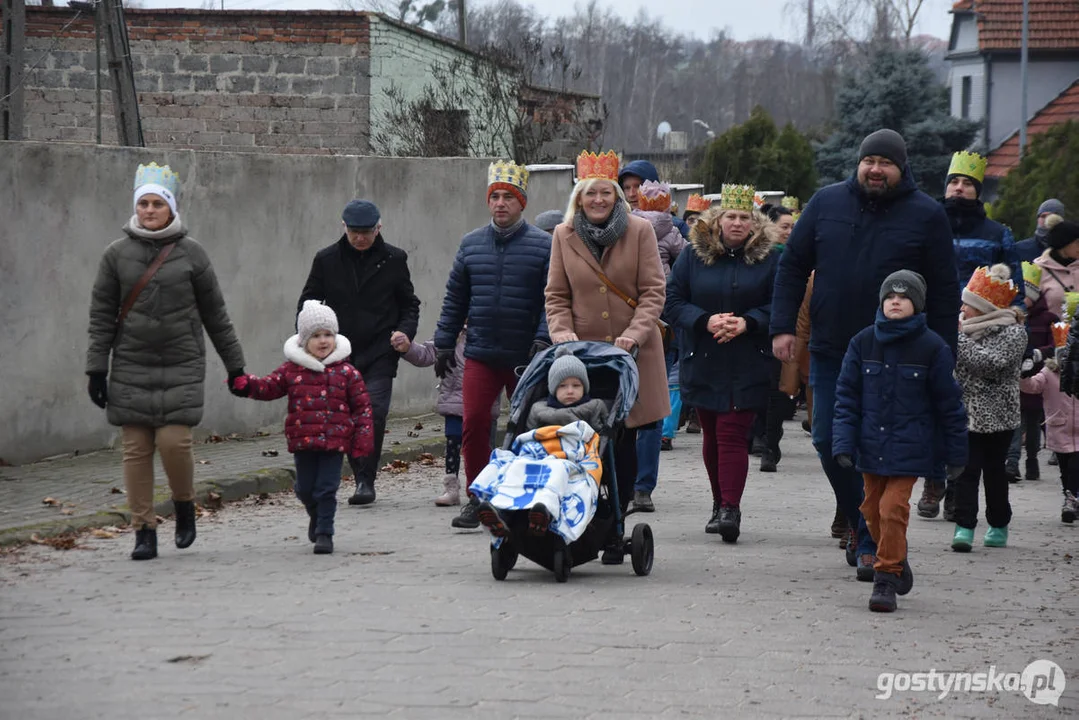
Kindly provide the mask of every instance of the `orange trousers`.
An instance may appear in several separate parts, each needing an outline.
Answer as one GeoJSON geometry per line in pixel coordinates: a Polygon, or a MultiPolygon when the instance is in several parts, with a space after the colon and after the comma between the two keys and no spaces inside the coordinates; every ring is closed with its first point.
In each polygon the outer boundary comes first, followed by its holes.
{"type": "Polygon", "coordinates": [[[906,534],[910,512],[909,501],[917,478],[904,476],[881,476],[863,472],[865,497],[860,509],[873,539],[877,545],[877,561],[874,566],[876,571],[900,575],[902,570],[901,564],[907,557],[907,545],[906,534]]]}

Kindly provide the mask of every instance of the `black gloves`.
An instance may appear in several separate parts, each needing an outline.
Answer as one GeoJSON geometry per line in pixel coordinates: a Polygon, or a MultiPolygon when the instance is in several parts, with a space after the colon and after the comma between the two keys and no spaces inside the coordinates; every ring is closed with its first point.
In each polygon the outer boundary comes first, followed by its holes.
{"type": "Polygon", "coordinates": [[[92,402],[100,408],[105,409],[108,403],[107,382],[107,373],[101,372],[89,373],[88,391],[92,402]]]}
{"type": "Polygon", "coordinates": [[[241,387],[237,388],[235,384],[236,379],[246,376],[243,367],[228,371],[228,388],[233,395],[239,397],[246,397],[249,395],[249,391],[246,386],[246,382],[241,384],[241,387]]]}
{"type": "Polygon", "coordinates": [[[436,359],[434,367],[434,372],[439,379],[443,379],[457,364],[456,351],[453,347],[449,349],[440,349],[436,350],[436,359]]]}
{"type": "Polygon", "coordinates": [[[528,357],[530,361],[538,354],[552,345],[548,342],[540,339],[536,339],[531,346],[528,357]]]}
{"type": "Polygon", "coordinates": [[[1022,361],[1021,368],[1021,378],[1027,378],[1032,377],[1040,372],[1044,366],[1041,352],[1037,349],[1034,349],[1029,356],[1022,361]]]}
{"type": "Polygon", "coordinates": [[[850,469],[854,467],[854,464],[851,456],[847,454],[840,454],[835,457],[836,462],[844,469],[850,469]]]}
{"type": "Polygon", "coordinates": [[[1077,362],[1070,353],[1060,362],[1060,389],[1067,395],[1071,397],[1077,397],[1076,381],[1079,376],[1079,368],[1077,368],[1077,362]]]}
{"type": "Polygon", "coordinates": [[[965,466],[948,465],[946,468],[946,475],[948,481],[953,481],[957,479],[962,473],[965,469],[965,466]]]}

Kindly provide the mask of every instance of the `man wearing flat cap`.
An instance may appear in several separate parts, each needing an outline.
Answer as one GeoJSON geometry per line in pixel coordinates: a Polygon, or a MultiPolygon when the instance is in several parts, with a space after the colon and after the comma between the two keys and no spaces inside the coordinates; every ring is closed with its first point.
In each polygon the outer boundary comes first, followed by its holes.
{"type": "Polygon", "coordinates": [[[920,273],[927,285],[925,308],[929,327],[956,349],[960,290],[949,220],[941,204],[918,189],[908,162],[904,138],[894,130],[882,129],[867,136],[859,148],[857,170],[848,180],[825,187],[813,196],[796,224],[781,259],[774,286],[770,327],[774,353],[781,361],[793,361],[796,322],[810,273],[816,271],[811,311],[810,382],[814,395],[812,426],[813,442],[840,506],[857,538],[848,537],[846,561],[857,566],[858,580],[873,581],[876,549],[859,510],[863,497],[863,480],[853,468],[842,467],[834,457],[832,433],[836,386],[844,355],[854,334],[873,324],[879,303],[878,290],[891,273],[904,269],[920,273]]]}
{"type": "Polygon", "coordinates": [[[298,309],[309,299],[324,301],[337,314],[340,330],[351,342],[353,350],[351,362],[363,376],[372,407],[375,438],[374,452],[367,458],[349,459],[356,479],[356,491],[349,501],[349,505],[365,505],[375,501],[375,483],[399,356],[390,343],[390,334],[399,330],[413,340],[418,328],[420,302],[414,291],[405,251],[386,242],[381,233],[380,213],[376,205],[368,200],[356,199],[347,204],[342,215],[344,233],[338,241],[318,252],[298,302],[298,309]]]}

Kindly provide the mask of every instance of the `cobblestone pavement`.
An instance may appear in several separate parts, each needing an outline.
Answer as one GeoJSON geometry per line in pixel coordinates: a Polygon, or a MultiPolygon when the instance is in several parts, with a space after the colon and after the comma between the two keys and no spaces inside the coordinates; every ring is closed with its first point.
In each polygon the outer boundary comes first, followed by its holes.
{"type": "Polygon", "coordinates": [[[368,508],[339,508],[335,555],[314,557],[305,536],[306,518],[295,500],[284,494],[234,505],[200,522],[197,544],[183,552],[172,547],[170,522],[161,527],[161,558],[141,564],[128,560],[133,536],[85,540],[86,551],[29,547],[0,557],[0,719],[118,718],[285,719],[334,717],[477,718],[884,717],[1054,717],[1079,715],[1078,588],[1075,559],[1079,528],[1060,524],[1057,479],[1013,485],[1014,518],[1010,548],[959,555],[948,550],[951,525],[912,517],[910,556],[917,582],[894,615],[868,612],[869,584],[857,582],[828,530],[835,506],[807,438],[789,431],[778,475],[752,471],[743,505],[743,535],[733,547],[702,531],[711,507],[695,436],[677,438],[675,451],[664,454],[655,515],[630,518],[652,524],[657,542],[654,572],[641,579],[628,567],[580,566],[565,585],[523,558],[505,583],[491,579],[485,534],[450,530],[454,510],[434,508],[440,468],[418,468],[380,480],[378,503],[368,508]],[[1019,672],[1036,659],[1052,660],[1064,670],[1068,684],[1059,706],[1033,704],[1019,692],[906,693],[899,679],[893,697],[879,700],[878,675],[885,672],[1019,672]]]}

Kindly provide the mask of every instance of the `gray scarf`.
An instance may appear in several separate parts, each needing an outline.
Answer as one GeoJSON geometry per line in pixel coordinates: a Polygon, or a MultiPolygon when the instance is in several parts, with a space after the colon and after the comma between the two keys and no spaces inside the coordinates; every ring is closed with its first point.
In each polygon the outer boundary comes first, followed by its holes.
{"type": "Polygon", "coordinates": [[[575,213],[573,221],[575,231],[595,258],[600,261],[605,248],[613,246],[625,233],[628,226],[628,215],[622,202],[616,202],[613,210],[605,225],[596,225],[587,220],[582,209],[575,213]]]}
{"type": "Polygon", "coordinates": [[[158,243],[178,238],[185,234],[186,230],[178,213],[166,227],[156,231],[150,231],[139,225],[137,214],[131,217],[123,229],[130,236],[149,240],[158,243]]]}
{"type": "Polygon", "coordinates": [[[510,227],[503,228],[499,226],[492,219],[491,223],[491,227],[499,240],[506,240],[518,232],[525,222],[523,215],[514,223],[510,227]]]}

